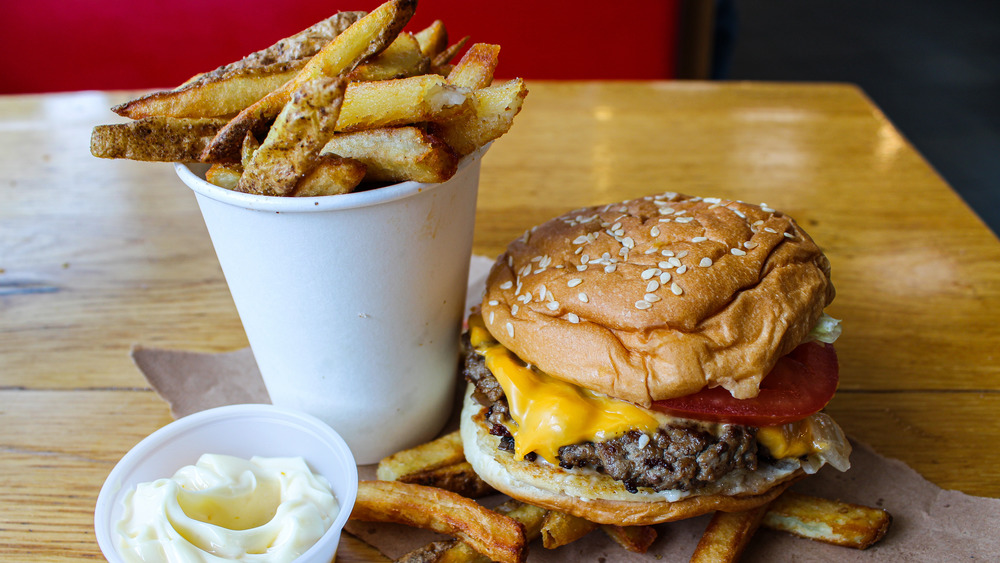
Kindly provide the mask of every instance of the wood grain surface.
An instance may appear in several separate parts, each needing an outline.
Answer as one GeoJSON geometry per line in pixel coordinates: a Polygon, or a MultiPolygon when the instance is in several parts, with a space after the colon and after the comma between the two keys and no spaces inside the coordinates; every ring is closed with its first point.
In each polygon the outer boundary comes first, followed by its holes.
{"type": "MultiPolygon", "coordinates": [[[[1000,351],[1000,243],[858,88],[837,84],[535,82],[512,131],[493,146],[483,162],[474,251],[492,257],[528,227],[570,209],[665,191],[765,202],[796,217],[829,255],[839,296],[828,311],[845,322],[839,346],[842,388],[828,408],[847,432],[887,456],[901,459],[939,486],[1000,498],[1000,351]]],[[[0,560],[23,561],[101,560],[93,529],[93,508],[100,485],[117,460],[144,436],[171,421],[167,406],[151,391],[128,357],[132,345],[220,352],[248,345],[192,193],[177,179],[170,165],[100,160],[88,154],[90,127],[118,119],[108,110],[129,93],[82,93],[0,97],[0,560]]],[[[344,537],[341,561],[379,561],[360,541],[344,537]]]]}

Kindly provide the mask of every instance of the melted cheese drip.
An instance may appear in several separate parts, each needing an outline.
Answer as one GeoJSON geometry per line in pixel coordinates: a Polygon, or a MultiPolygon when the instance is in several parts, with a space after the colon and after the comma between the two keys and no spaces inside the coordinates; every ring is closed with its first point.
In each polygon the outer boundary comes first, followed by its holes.
{"type": "Polygon", "coordinates": [[[470,338],[473,346],[485,359],[487,367],[497,379],[506,394],[511,416],[517,427],[511,430],[515,442],[515,455],[521,457],[533,451],[550,463],[558,464],[558,451],[561,446],[590,441],[605,441],[633,429],[648,433],[655,432],[659,424],[656,418],[643,409],[627,402],[604,396],[570,383],[557,379],[521,362],[513,353],[494,340],[483,324],[481,317],[470,318],[470,338]]]}

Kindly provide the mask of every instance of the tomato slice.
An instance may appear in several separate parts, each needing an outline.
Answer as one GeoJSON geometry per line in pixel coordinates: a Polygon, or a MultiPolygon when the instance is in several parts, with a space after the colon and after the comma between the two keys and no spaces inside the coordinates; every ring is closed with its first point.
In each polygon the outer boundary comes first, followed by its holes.
{"type": "Polygon", "coordinates": [[[759,427],[784,424],[800,420],[821,410],[834,395],[839,381],[837,356],[832,345],[818,342],[809,342],[800,345],[785,357],[780,358],[770,373],[761,381],[759,396],[749,399],[738,400],[722,387],[704,389],[694,394],[667,400],[655,401],[652,408],[680,417],[739,424],[759,427]]]}

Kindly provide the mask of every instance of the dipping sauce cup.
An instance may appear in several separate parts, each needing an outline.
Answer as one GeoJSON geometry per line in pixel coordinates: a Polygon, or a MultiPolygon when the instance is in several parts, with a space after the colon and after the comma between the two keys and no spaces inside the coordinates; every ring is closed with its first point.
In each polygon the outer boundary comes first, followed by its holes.
{"type": "Polygon", "coordinates": [[[474,222],[482,149],[464,158],[452,180],[439,184],[403,183],[343,195],[295,198],[251,195],[223,189],[204,181],[205,166],[175,165],[178,175],[194,192],[272,403],[310,413],[336,428],[350,446],[360,464],[374,463],[387,455],[431,439],[441,430],[451,411],[474,222]]]}
{"type": "Polygon", "coordinates": [[[183,417],[154,432],[133,447],[116,465],[107,478],[99,494],[95,510],[95,531],[99,545],[106,559],[112,563],[123,563],[116,527],[124,512],[123,498],[139,484],[172,477],[181,467],[195,464],[204,453],[219,454],[248,459],[255,457],[302,457],[314,474],[321,476],[328,482],[339,506],[331,526],[312,547],[295,559],[295,563],[328,563],[334,558],[343,528],[353,508],[357,496],[358,478],[356,462],[344,440],[325,423],[310,415],[270,405],[235,405],[211,409],[183,417]]]}

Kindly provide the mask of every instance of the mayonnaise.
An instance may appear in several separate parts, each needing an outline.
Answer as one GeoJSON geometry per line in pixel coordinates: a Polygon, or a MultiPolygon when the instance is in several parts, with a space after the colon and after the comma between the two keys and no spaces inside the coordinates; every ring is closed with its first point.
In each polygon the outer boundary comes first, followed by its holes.
{"type": "Polygon", "coordinates": [[[184,563],[231,561],[282,563],[290,562],[310,548],[329,529],[337,515],[339,507],[328,482],[321,476],[314,475],[302,458],[252,458],[248,460],[224,455],[204,454],[195,465],[181,468],[172,477],[140,484],[126,495],[123,517],[117,524],[120,551],[125,561],[184,563]]]}

